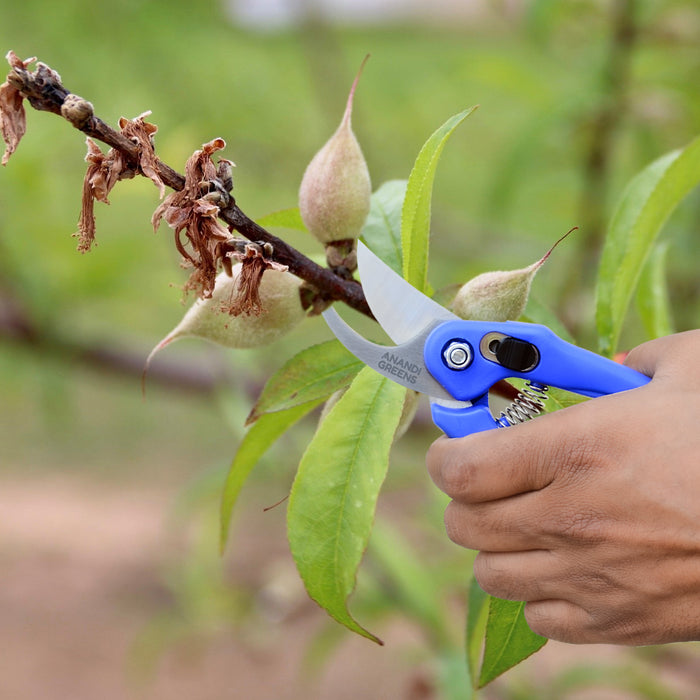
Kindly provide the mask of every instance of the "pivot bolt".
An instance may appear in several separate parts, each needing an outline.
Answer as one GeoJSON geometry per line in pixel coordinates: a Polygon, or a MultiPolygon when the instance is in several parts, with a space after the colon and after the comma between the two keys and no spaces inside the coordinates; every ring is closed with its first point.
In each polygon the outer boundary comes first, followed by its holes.
{"type": "Polygon", "coordinates": [[[471,346],[466,341],[458,340],[453,340],[448,343],[443,351],[443,358],[446,364],[450,369],[457,370],[464,370],[471,364],[473,357],[471,346]]]}

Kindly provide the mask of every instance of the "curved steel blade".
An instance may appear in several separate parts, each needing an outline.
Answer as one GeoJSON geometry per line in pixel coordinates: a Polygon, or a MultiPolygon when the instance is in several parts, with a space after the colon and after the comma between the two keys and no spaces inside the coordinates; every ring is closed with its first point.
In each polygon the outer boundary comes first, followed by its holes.
{"type": "Polygon", "coordinates": [[[330,308],[323,312],[323,316],[331,329],[342,344],[359,359],[382,375],[403,386],[421,392],[438,399],[453,401],[453,397],[434,379],[425,366],[423,356],[423,349],[426,339],[436,324],[430,323],[419,331],[412,339],[403,344],[392,347],[379,345],[368,341],[351,328],[338,314],[334,309],[330,308]]]}
{"type": "Polygon", "coordinates": [[[416,336],[418,332],[436,321],[458,320],[458,317],[419,291],[387,265],[360,241],[357,249],[358,267],[365,297],[376,319],[392,340],[397,343],[406,343],[416,336]]]}

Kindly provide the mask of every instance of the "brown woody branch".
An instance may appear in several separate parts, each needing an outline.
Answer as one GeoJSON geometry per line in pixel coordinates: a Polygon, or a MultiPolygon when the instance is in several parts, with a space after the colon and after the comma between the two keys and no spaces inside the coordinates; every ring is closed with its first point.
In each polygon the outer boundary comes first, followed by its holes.
{"type": "MultiPolygon", "coordinates": [[[[143,348],[121,344],[90,343],[55,334],[36,324],[18,303],[11,298],[0,293],[0,336],[2,340],[28,347],[37,353],[47,354],[74,363],[82,369],[89,368],[104,373],[131,378],[142,378],[144,366],[143,348]]],[[[188,362],[171,360],[157,363],[149,370],[148,381],[149,386],[156,384],[168,389],[173,389],[192,394],[207,395],[221,389],[223,385],[235,384],[224,363],[219,367],[209,364],[202,366],[188,362]]],[[[259,391],[259,387],[245,385],[243,388],[253,396],[259,391]]],[[[236,383],[242,381],[237,376],[236,383]]]]}
{"type": "MultiPolygon", "coordinates": [[[[76,128],[92,138],[98,140],[123,153],[138,171],[139,147],[93,114],[92,104],[75,95],[64,87],[58,74],[45,64],[38,63],[35,72],[14,66],[6,79],[21,93],[33,108],[39,111],[46,111],[62,116],[76,128]]],[[[330,270],[318,265],[291,246],[250,219],[231,198],[228,204],[220,210],[220,218],[246,238],[252,241],[269,243],[273,246],[275,260],[289,267],[290,271],[317,289],[322,299],[326,301],[341,301],[364,314],[371,316],[361,285],[355,281],[343,279],[330,270]]],[[[174,190],[181,191],[185,183],[185,177],[158,159],[156,166],[158,174],[163,182],[174,190]]]]}

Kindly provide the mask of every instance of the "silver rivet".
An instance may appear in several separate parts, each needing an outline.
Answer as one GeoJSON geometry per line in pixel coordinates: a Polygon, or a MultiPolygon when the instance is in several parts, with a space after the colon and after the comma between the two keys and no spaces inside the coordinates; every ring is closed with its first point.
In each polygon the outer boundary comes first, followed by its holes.
{"type": "Polygon", "coordinates": [[[452,341],[445,349],[443,353],[444,360],[448,367],[454,370],[461,370],[465,369],[471,364],[472,356],[471,348],[468,343],[461,341],[452,341]]]}

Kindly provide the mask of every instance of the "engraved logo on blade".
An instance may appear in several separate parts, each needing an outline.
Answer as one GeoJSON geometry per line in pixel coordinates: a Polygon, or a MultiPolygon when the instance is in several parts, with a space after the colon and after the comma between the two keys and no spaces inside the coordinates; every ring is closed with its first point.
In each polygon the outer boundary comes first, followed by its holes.
{"type": "Polygon", "coordinates": [[[395,377],[411,384],[415,384],[423,368],[419,365],[410,362],[393,353],[385,352],[382,356],[377,366],[382,372],[395,377]]]}

